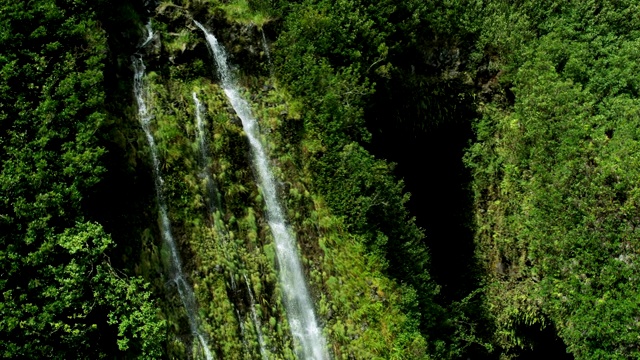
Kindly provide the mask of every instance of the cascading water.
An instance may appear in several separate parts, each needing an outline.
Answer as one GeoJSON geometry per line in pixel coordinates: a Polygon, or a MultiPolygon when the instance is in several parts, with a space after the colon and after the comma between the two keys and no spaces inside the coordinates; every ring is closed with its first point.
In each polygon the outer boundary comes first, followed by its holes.
{"type": "Polygon", "coordinates": [[[249,296],[251,312],[251,317],[256,330],[257,335],[260,348],[260,352],[263,360],[268,360],[268,355],[261,327],[261,323],[257,315],[255,308],[255,299],[248,279],[245,273],[244,278],[245,282],[249,296]]]}
{"type": "MultiPolygon", "coordinates": [[[[199,145],[200,159],[202,166],[200,175],[206,183],[207,192],[209,197],[209,210],[213,218],[217,205],[220,202],[213,200],[218,197],[215,185],[209,171],[209,152],[206,137],[205,125],[203,115],[204,109],[197,96],[196,92],[192,92],[192,96],[196,110],[196,122],[198,134],[197,139],[199,145]]],[[[249,292],[249,303],[251,314],[251,319],[256,329],[260,350],[263,360],[268,360],[265,344],[261,328],[260,322],[255,309],[255,302],[247,276],[244,275],[246,286],[249,292]]],[[[245,329],[239,312],[236,310],[237,315],[241,330],[241,336],[244,338],[245,329]]],[[[237,286],[234,279],[234,274],[230,274],[232,291],[237,291],[237,286]]],[[[223,230],[219,230],[219,233],[223,239],[226,237],[223,230]]]]}
{"type": "MultiPolygon", "coordinates": [[[[217,200],[217,190],[209,169],[209,151],[207,142],[205,126],[203,114],[205,110],[198,98],[196,92],[192,92],[192,96],[194,101],[197,132],[197,138],[200,154],[200,161],[202,165],[200,176],[206,183],[206,187],[209,199],[208,201],[210,214],[215,220],[215,212],[219,205],[219,200],[217,200]]],[[[268,360],[267,352],[261,328],[261,325],[255,307],[255,300],[247,276],[244,275],[245,284],[248,290],[250,311],[251,311],[251,319],[254,325],[263,360],[268,360]]],[[[239,322],[242,338],[245,339],[245,330],[242,317],[237,309],[236,314],[239,322]]],[[[233,273],[230,274],[232,291],[237,291],[237,286],[235,282],[235,277],[233,273]]],[[[222,239],[227,238],[222,226],[220,224],[218,233],[222,239]]]]}
{"type": "Polygon", "coordinates": [[[271,60],[269,47],[268,45],[264,31],[265,30],[261,30],[262,39],[262,43],[264,50],[266,56],[269,64],[271,67],[271,60]]]}
{"type": "Polygon", "coordinates": [[[214,217],[216,209],[219,205],[218,193],[209,169],[209,165],[210,161],[209,156],[209,152],[206,137],[205,125],[202,114],[204,109],[197,96],[196,92],[192,92],[192,96],[194,101],[196,112],[195,110],[197,130],[197,139],[199,147],[201,167],[201,171],[199,175],[204,182],[208,197],[207,205],[210,215],[214,217]]]}
{"type": "Polygon", "coordinates": [[[151,22],[150,21],[145,25],[148,35],[147,37],[140,46],[141,47],[143,47],[149,43],[153,38],[154,34],[152,28],[151,22]]]}
{"type": "MultiPolygon", "coordinates": [[[[207,360],[214,359],[213,355],[209,349],[207,342],[203,333],[199,330],[195,294],[185,278],[182,269],[182,265],[176,245],[172,235],[171,226],[168,216],[166,204],[162,188],[164,182],[161,175],[159,157],[155,141],[150,128],[150,124],[152,117],[147,108],[147,91],[144,85],[144,76],[145,68],[143,60],[139,57],[133,56],[132,59],[134,71],[134,92],[138,107],[139,119],[149,145],[152,161],[157,201],[161,220],[161,233],[164,244],[168,247],[170,254],[170,261],[169,266],[171,279],[176,285],[181,300],[186,311],[191,332],[197,338],[201,345],[205,356],[207,360]]],[[[152,36],[151,27],[152,26],[148,25],[149,37],[143,44],[147,44],[152,36]]]]}
{"type": "Polygon", "coordinates": [[[240,118],[244,129],[252,149],[253,161],[266,204],[268,221],[276,246],[276,254],[278,259],[280,284],[283,290],[288,321],[294,338],[297,343],[296,352],[299,358],[321,360],[329,359],[324,338],[317,323],[312,304],[305,281],[297,250],[295,239],[291,231],[286,224],[282,208],[276,196],[276,188],[267,157],[259,138],[258,126],[248,104],[240,95],[227,63],[226,54],[213,35],[208,32],[200,23],[194,20],[195,24],[204,32],[208,44],[216,62],[224,91],[236,113],[240,118]]]}

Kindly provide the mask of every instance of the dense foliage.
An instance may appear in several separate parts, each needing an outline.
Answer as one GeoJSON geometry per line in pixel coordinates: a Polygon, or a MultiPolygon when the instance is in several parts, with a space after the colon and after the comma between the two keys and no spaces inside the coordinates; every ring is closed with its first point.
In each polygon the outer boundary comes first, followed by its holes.
{"type": "MultiPolygon", "coordinates": [[[[287,328],[276,281],[272,240],[268,235],[261,195],[254,181],[246,156],[248,149],[240,127],[218,87],[211,83],[217,79],[200,31],[193,32],[183,25],[192,16],[208,26],[230,52],[230,61],[241,63],[242,85],[250,90],[248,97],[260,122],[266,146],[274,160],[274,171],[280,183],[289,218],[297,233],[309,283],[333,353],[337,358],[420,358],[428,356],[428,345],[420,331],[423,309],[432,305],[428,300],[435,288],[428,276],[426,248],[420,242],[422,235],[402,206],[408,197],[402,193],[402,186],[391,174],[391,166],[367,153],[358,141],[368,136],[362,117],[361,97],[371,90],[358,83],[358,76],[334,75],[330,67],[309,67],[318,76],[331,76],[338,85],[360,87],[351,97],[352,105],[345,107],[337,94],[329,92],[326,106],[312,96],[295,93],[289,82],[269,77],[268,58],[235,44],[254,44],[260,35],[254,29],[232,25],[232,31],[219,25],[221,8],[228,17],[231,5],[236,16],[265,19],[272,13],[247,15],[254,11],[235,4],[212,3],[207,8],[200,3],[160,4],[154,28],[159,29],[162,46],[150,51],[149,79],[152,83],[155,134],[163,157],[165,180],[171,220],[185,254],[194,251],[192,259],[200,271],[192,276],[197,293],[205,304],[205,322],[219,354],[226,358],[240,358],[248,338],[256,344],[255,324],[250,323],[247,294],[234,288],[237,283],[255,288],[258,309],[264,316],[262,331],[265,337],[278,346],[270,349],[271,356],[289,358],[287,328]],[[192,91],[197,92],[205,105],[210,131],[211,167],[220,195],[220,221],[213,226],[216,230],[207,230],[206,193],[196,175],[201,164],[194,156],[192,91]],[[409,284],[402,285],[388,279],[389,272],[402,275],[409,284]],[[158,56],[173,59],[172,64],[154,59],[158,56]],[[345,131],[344,122],[353,121],[351,132],[345,131]],[[345,166],[340,169],[330,164],[340,160],[345,166]],[[214,297],[203,290],[216,286],[214,297]],[[402,256],[411,256],[411,262],[403,261],[402,256]],[[201,59],[212,65],[203,67],[201,59]]],[[[245,355],[248,359],[257,356],[258,351],[245,355]]],[[[312,89],[314,96],[327,89],[312,89]]],[[[292,19],[300,13],[290,12],[292,19]]]]}
{"type": "Polygon", "coordinates": [[[106,51],[106,38],[96,19],[94,9],[84,3],[45,1],[3,3],[0,7],[0,77],[1,163],[0,168],[1,200],[0,265],[2,269],[0,279],[1,353],[3,358],[98,358],[124,355],[154,358],[161,355],[159,338],[163,327],[145,284],[140,278],[130,277],[112,267],[108,256],[115,245],[101,226],[84,215],[85,199],[100,181],[105,169],[101,162],[105,149],[99,145],[100,130],[105,120],[103,80],[102,74],[106,51]]]}
{"type": "Polygon", "coordinates": [[[638,46],[640,39],[640,22],[632,14],[639,10],[635,2],[589,2],[530,3],[507,9],[499,17],[519,18],[522,22],[512,36],[520,38],[523,44],[502,47],[505,73],[501,77],[505,96],[483,106],[483,117],[476,124],[478,140],[467,153],[467,162],[473,170],[476,207],[478,255],[487,270],[488,301],[497,326],[495,340],[507,349],[528,344],[518,329],[525,325],[554,326],[575,358],[634,358],[638,356],[638,322],[637,283],[639,279],[635,257],[639,240],[636,226],[638,210],[637,131],[640,112],[638,73],[638,46]]]}
{"type": "Polygon", "coordinates": [[[243,128],[226,99],[200,30],[193,25],[194,18],[212,30],[226,49],[245,96],[258,120],[289,224],[295,232],[306,277],[332,356],[337,359],[536,358],[545,351],[582,359],[640,357],[638,241],[640,118],[640,8],[635,1],[504,1],[230,0],[114,1],[35,0],[0,4],[0,355],[5,358],[187,358],[201,355],[167,260],[171,253],[160,239],[147,137],[141,131],[132,95],[130,56],[134,53],[145,62],[151,125],[164,181],[160,183],[188,285],[194,289],[199,327],[216,356],[225,359],[296,358],[278,280],[278,266],[260,189],[256,184],[243,128]],[[201,100],[209,157],[202,158],[195,122],[194,94],[201,100]],[[155,33],[140,47],[147,16],[155,33]],[[420,201],[411,203],[405,184],[420,201]]]}

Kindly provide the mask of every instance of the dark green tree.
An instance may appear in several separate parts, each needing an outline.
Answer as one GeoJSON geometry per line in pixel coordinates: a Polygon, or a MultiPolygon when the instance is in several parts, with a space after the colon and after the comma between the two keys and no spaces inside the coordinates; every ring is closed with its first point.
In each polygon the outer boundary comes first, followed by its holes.
{"type": "Polygon", "coordinates": [[[0,352],[4,358],[98,358],[121,355],[155,358],[161,356],[160,342],[163,323],[156,315],[157,310],[143,281],[120,274],[111,266],[108,255],[114,248],[113,242],[100,225],[86,219],[83,202],[106,172],[101,160],[105,152],[99,141],[106,114],[104,109],[103,68],[107,51],[106,37],[91,4],[72,1],[39,0],[28,2],[5,2],[0,7],[0,205],[0,332],[2,339],[0,352]]]}

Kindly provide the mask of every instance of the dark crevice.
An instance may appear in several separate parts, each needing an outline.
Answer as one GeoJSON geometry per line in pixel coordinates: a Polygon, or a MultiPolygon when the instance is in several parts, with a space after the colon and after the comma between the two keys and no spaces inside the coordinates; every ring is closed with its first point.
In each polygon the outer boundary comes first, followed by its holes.
{"type": "Polygon", "coordinates": [[[558,337],[556,329],[551,324],[543,329],[541,329],[531,326],[524,326],[518,329],[519,334],[525,337],[529,343],[529,347],[519,352],[517,359],[524,360],[551,359],[568,360],[574,360],[574,355],[566,353],[566,346],[562,340],[558,337]]]}
{"type": "Polygon", "coordinates": [[[461,103],[454,99],[466,99],[458,96],[450,97],[451,93],[463,92],[464,89],[453,84],[434,84],[440,88],[430,93],[418,95],[421,105],[413,104],[411,94],[419,91],[399,82],[377,92],[372,103],[376,104],[368,112],[368,126],[373,135],[369,150],[376,156],[396,163],[395,174],[405,182],[405,190],[412,195],[407,205],[411,214],[416,217],[416,223],[425,231],[425,240],[431,252],[431,276],[441,287],[441,296],[444,303],[461,299],[473,290],[475,281],[473,261],[473,231],[470,223],[472,200],[469,190],[470,174],[462,162],[463,155],[473,136],[471,121],[475,115],[471,102],[461,103]],[[449,90],[449,93],[439,90],[449,90]]]}

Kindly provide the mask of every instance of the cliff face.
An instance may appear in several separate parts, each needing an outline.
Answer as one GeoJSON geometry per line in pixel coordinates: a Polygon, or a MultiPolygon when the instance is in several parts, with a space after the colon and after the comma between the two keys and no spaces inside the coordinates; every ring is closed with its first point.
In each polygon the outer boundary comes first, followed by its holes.
{"type": "MultiPolygon", "coordinates": [[[[415,289],[389,279],[386,243],[390,228],[368,231],[367,227],[379,228],[390,221],[375,209],[390,209],[401,216],[396,222],[407,216],[402,207],[401,189],[392,178],[387,164],[370,156],[362,147],[337,131],[312,128],[329,124],[314,117],[327,115],[320,110],[308,107],[309,98],[293,94],[274,74],[289,63],[279,59],[277,45],[272,49],[275,32],[283,23],[251,8],[243,9],[265,18],[262,24],[248,23],[223,4],[214,3],[160,3],[150,11],[151,39],[137,51],[146,65],[147,106],[151,115],[150,127],[158,150],[163,191],[173,234],[188,282],[192,285],[198,304],[199,327],[211,350],[219,358],[294,358],[299,349],[285,310],[284,289],[279,277],[282,270],[270,225],[264,190],[259,184],[259,176],[242,122],[223,90],[218,68],[207,48],[204,33],[193,23],[195,19],[216,37],[228,54],[228,61],[240,90],[259,126],[259,139],[266,152],[285,217],[295,238],[318,322],[332,357],[376,358],[428,356],[427,343],[418,330],[416,315],[408,316],[406,310],[418,305],[415,289]],[[206,142],[206,158],[201,157],[201,136],[206,142]],[[326,202],[341,203],[337,213],[326,202]],[[200,130],[196,117],[200,116],[204,126],[200,130]],[[201,105],[198,115],[194,93],[201,105]],[[331,148],[337,140],[340,148],[331,148]]],[[[168,325],[167,356],[178,357],[205,355],[196,336],[195,338],[168,263],[172,250],[163,245],[161,229],[152,221],[140,228],[140,263],[135,270],[153,283],[168,325]]],[[[137,124],[133,99],[130,103],[127,152],[137,168],[151,170],[150,153],[144,133],[130,124],[137,124]]],[[[153,219],[153,181],[148,179],[147,216],[153,219]]],[[[334,124],[359,120],[346,114],[331,114],[334,124]]],[[[335,103],[332,109],[339,110],[345,104],[335,103]]],[[[352,131],[367,133],[361,125],[352,131]]],[[[428,281],[423,267],[419,276],[428,281]]],[[[123,74],[129,71],[124,65],[118,70],[123,74]]],[[[148,36],[141,34],[138,45],[148,36]]],[[[405,230],[395,230],[402,237],[405,230]]]]}

